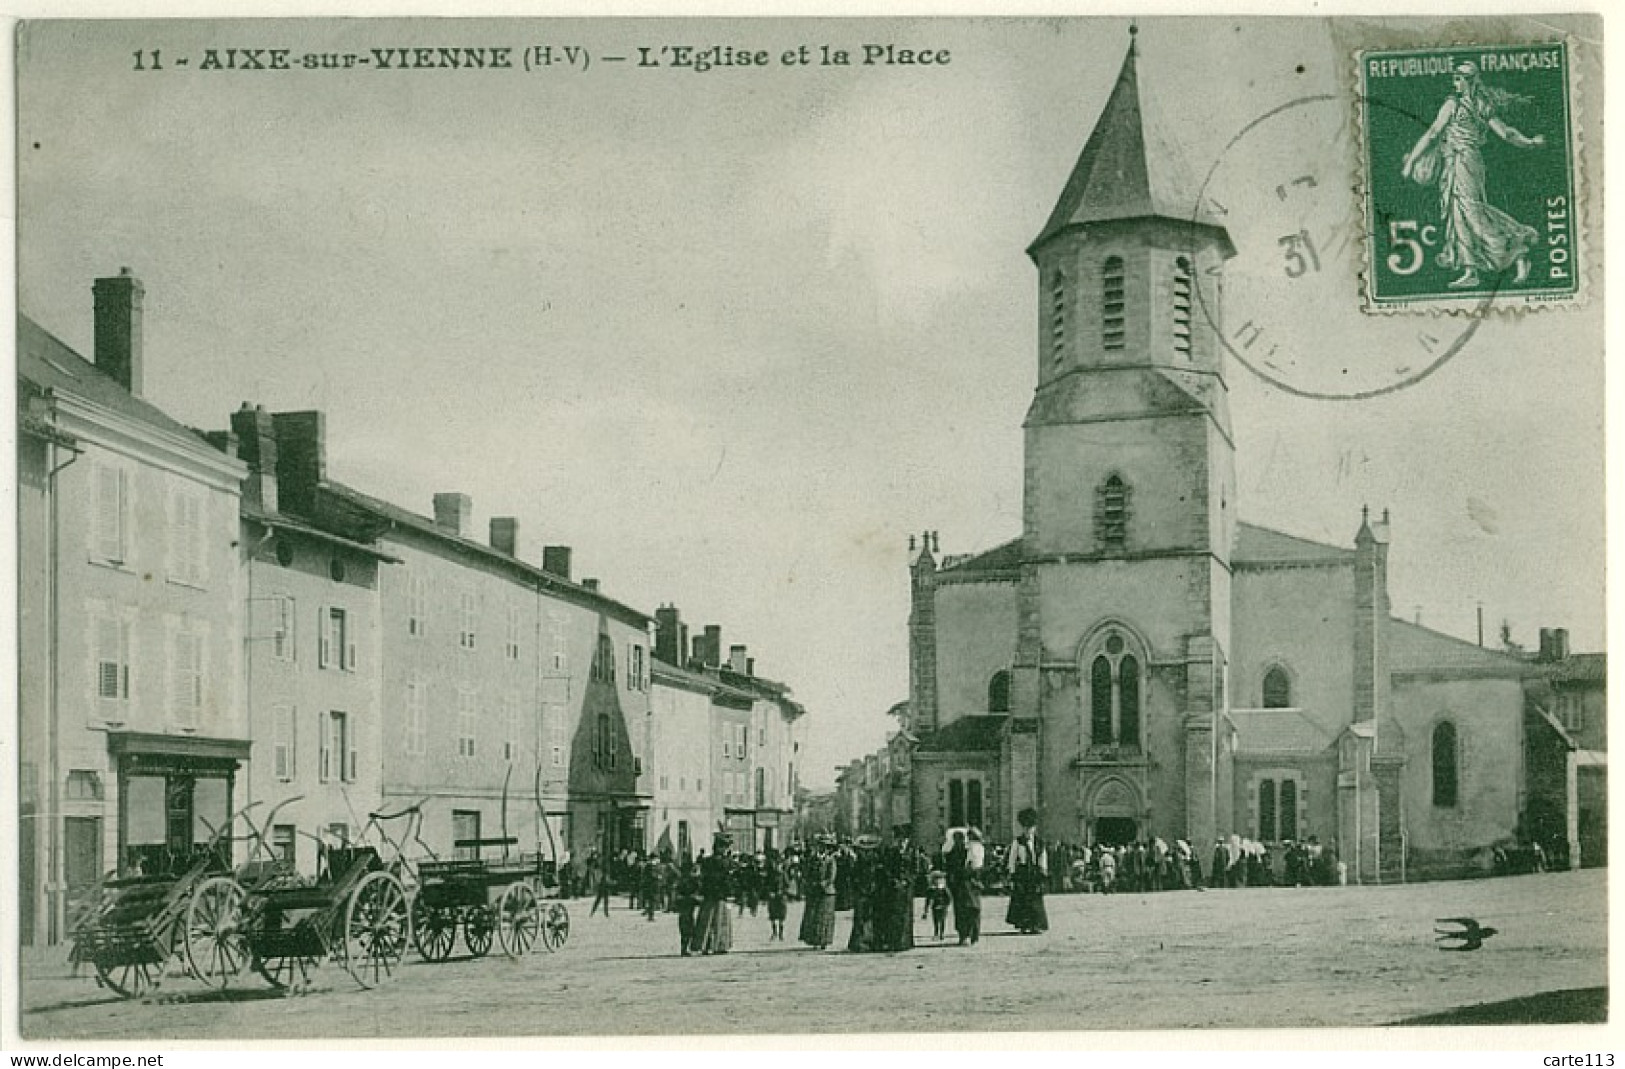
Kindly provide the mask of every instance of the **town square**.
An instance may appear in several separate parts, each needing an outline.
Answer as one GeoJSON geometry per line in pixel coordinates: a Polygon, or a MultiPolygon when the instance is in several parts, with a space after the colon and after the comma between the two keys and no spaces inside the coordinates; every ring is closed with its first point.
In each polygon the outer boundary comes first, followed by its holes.
{"type": "Polygon", "coordinates": [[[31,1041],[1169,1031],[1598,1022],[1607,1020],[1607,660],[1604,603],[1600,19],[1307,18],[31,21],[18,28],[17,673],[16,945],[21,1036],[31,1041]]]}

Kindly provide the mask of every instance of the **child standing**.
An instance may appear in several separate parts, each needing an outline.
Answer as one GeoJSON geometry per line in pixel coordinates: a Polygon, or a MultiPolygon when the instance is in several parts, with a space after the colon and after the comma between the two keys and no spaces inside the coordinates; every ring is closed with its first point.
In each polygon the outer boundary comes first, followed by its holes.
{"type": "Polygon", "coordinates": [[[928,885],[925,900],[926,908],[932,918],[934,938],[941,941],[945,936],[946,921],[951,898],[944,872],[934,869],[927,874],[928,885]]]}

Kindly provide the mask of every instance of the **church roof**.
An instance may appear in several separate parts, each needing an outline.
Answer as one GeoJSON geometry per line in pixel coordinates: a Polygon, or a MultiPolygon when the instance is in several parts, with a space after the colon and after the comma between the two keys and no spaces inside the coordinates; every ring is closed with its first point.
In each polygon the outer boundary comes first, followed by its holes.
{"type": "Polygon", "coordinates": [[[1021,562],[1022,540],[1019,537],[982,553],[947,559],[942,570],[959,573],[1000,572],[1018,568],[1021,562]]]}
{"type": "Polygon", "coordinates": [[[1395,673],[1434,671],[1518,676],[1535,674],[1537,670],[1525,660],[1512,654],[1486,648],[1394,617],[1390,629],[1391,643],[1388,656],[1390,670],[1395,673]]]}
{"type": "Polygon", "coordinates": [[[1336,738],[1298,709],[1271,709],[1241,710],[1231,709],[1227,715],[1236,728],[1238,756],[1300,756],[1320,754],[1327,750],[1336,738]]]}
{"type": "Polygon", "coordinates": [[[958,718],[947,725],[922,737],[916,749],[915,753],[957,753],[998,751],[1002,729],[1008,717],[1004,715],[971,715],[958,718]]]}
{"type": "MultiPolygon", "coordinates": [[[[1137,48],[1132,39],[1113,89],[1047,223],[1033,243],[1034,248],[1069,227],[1093,223],[1157,216],[1180,221],[1190,221],[1197,193],[1178,165],[1181,155],[1177,146],[1153,132],[1149,137],[1138,84],[1137,48]]],[[[1217,225],[1204,214],[1199,221],[1217,225]]]]}
{"type": "Polygon", "coordinates": [[[1237,525],[1236,538],[1231,557],[1233,564],[1266,564],[1303,563],[1321,561],[1335,562],[1353,559],[1356,552],[1352,549],[1313,541],[1255,525],[1242,522],[1237,525]]]}

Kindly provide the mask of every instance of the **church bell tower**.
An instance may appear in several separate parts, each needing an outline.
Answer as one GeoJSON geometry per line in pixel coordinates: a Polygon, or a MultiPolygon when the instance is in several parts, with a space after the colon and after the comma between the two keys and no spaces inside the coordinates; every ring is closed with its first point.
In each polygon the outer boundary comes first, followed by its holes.
{"type": "Polygon", "coordinates": [[[1142,104],[1137,43],[1132,37],[1115,84],[1050,216],[1027,251],[1038,271],[1037,386],[1026,418],[1023,556],[1011,731],[1034,741],[1011,752],[1031,769],[1011,768],[1011,812],[1030,804],[1041,809],[1044,836],[1075,841],[1158,837],[1210,842],[1215,831],[1212,745],[1230,640],[1230,553],[1235,527],[1235,474],[1222,345],[1215,327],[1224,262],[1236,252],[1224,227],[1197,208],[1196,188],[1181,180],[1179,145],[1157,135],[1142,104]]]}

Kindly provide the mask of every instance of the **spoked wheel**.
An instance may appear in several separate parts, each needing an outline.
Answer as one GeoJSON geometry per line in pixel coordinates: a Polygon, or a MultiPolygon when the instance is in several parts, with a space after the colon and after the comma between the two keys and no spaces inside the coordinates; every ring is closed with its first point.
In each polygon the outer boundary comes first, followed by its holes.
{"type": "Polygon", "coordinates": [[[499,947],[506,956],[515,959],[526,954],[537,940],[541,922],[541,912],[539,902],[533,888],[527,883],[519,882],[509,886],[498,901],[496,908],[496,937],[499,947]]]}
{"type": "Polygon", "coordinates": [[[570,921],[567,909],[562,902],[554,901],[548,903],[543,915],[540,932],[542,945],[550,951],[562,948],[568,939],[570,928],[570,921]]]}
{"type": "Polygon", "coordinates": [[[245,893],[240,885],[231,877],[217,876],[205,880],[194,890],[188,903],[182,940],[187,970],[197,980],[211,987],[225,988],[249,962],[250,956],[241,932],[245,893]]]}
{"type": "Polygon", "coordinates": [[[155,990],[162,975],[162,963],[143,962],[112,965],[95,964],[98,981],[104,986],[124,998],[141,998],[155,990]]]}
{"type": "Polygon", "coordinates": [[[293,993],[303,992],[310,988],[320,963],[317,957],[293,955],[265,960],[255,957],[251,963],[253,968],[272,988],[293,993]]]}
{"type": "Polygon", "coordinates": [[[465,944],[472,955],[477,958],[485,956],[489,951],[492,943],[495,921],[495,913],[491,907],[475,907],[466,911],[463,918],[463,932],[465,944]]]}
{"type": "Polygon", "coordinates": [[[421,956],[428,962],[442,962],[450,956],[456,939],[457,919],[454,911],[432,907],[427,904],[420,893],[413,901],[411,912],[413,942],[421,956]]]}
{"type": "Polygon", "coordinates": [[[342,948],[342,964],[362,988],[372,988],[390,979],[401,961],[410,938],[410,915],[405,889],[398,879],[389,873],[380,871],[368,874],[351,894],[345,912],[342,948]]]}

